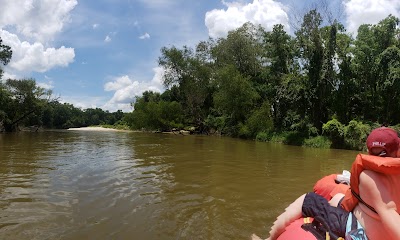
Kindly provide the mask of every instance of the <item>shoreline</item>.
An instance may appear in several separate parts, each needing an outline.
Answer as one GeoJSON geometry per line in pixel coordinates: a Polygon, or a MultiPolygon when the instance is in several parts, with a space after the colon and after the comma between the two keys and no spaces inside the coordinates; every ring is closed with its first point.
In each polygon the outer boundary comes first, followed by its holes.
{"type": "Polygon", "coordinates": [[[108,128],[95,126],[93,127],[89,127],[71,128],[66,129],[69,131],[93,131],[110,132],[130,132],[130,130],[126,130],[118,129],[108,128]]]}
{"type": "MultiPolygon", "coordinates": [[[[66,129],[69,131],[86,131],[105,132],[137,132],[141,133],[146,131],[140,131],[130,130],[120,129],[108,128],[100,126],[88,126],[90,127],[71,128],[66,129]]],[[[170,134],[177,135],[190,135],[192,134],[188,131],[181,130],[179,131],[162,132],[158,132],[154,131],[152,133],[170,134]]]]}

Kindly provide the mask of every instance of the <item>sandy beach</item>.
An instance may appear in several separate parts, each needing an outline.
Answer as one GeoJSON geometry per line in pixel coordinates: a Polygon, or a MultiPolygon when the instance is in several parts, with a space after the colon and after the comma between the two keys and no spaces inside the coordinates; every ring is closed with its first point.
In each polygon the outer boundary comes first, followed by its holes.
{"type": "Polygon", "coordinates": [[[122,130],[109,128],[99,127],[82,127],[80,128],[70,128],[67,130],[74,131],[129,131],[127,130],[122,130]]]}

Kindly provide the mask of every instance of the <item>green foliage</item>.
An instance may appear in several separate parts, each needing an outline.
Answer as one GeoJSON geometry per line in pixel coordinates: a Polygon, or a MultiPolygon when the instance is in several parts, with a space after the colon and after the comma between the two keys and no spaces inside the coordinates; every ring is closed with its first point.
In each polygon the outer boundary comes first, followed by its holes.
{"type": "Polygon", "coordinates": [[[209,114],[205,120],[204,125],[205,123],[205,127],[209,130],[207,132],[224,134],[224,133],[226,134],[225,130],[227,120],[226,116],[217,116],[213,114],[209,114]]]}
{"type": "Polygon", "coordinates": [[[271,133],[272,132],[260,132],[258,133],[257,133],[256,137],[256,141],[265,142],[271,141],[273,136],[271,133]]]}
{"type": "MultiPolygon", "coordinates": [[[[163,48],[159,63],[164,69],[164,83],[168,88],[161,97],[164,102],[178,102],[183,107],[185,124],[227,135],[281,142],[298,145],[343,147],[359,149],[368,130],[364,125],[350,119],[361,119],[365,122],[385,122],[396,125],[400,119],[400,105],[394,103],[400,100],[400,49],[398,19],[391,15],[375,25],[363,25],[359,28],[357,38],[353,39],[346,31],[343,25],[336,20],[325,22],[318,10],[314,9],[305,14],[300,26],[293,37],[286,33],[282,25],[275,25],[272,31],[266,31],[261,27],[247,23],[235,30],[230,32],[226,38],[211,39],[199,43],[194,50],[188,47],[178,48],[163,48]]],[[[136,119],[154,126],[158,108],[149,103],[146,109],[153,109],[152,113],[136,106],[134,113],[136,119]],[[152,118],[147,117],[154,114],[152,118]]]]}
{"type": "Polygon", "coordinates": [[[345,143],[348,148],[358,150],[365,150],[365,145],[366,139],[371,130],[372,130],[370,126],[359,121],[353,120],[349,122],[349,123],[345,128],[344,136],[345,138],[345,143]]]}
{"type": "Polygon", "coordinates": [[[271,108],[269,103],[265,102],[260,108],[253,111],[253,112],[246,121],[245,127],[244,125],[243,127],[243,131],[240,135],[248,138],[252,138],[256,137],[258,133],[263,132],[269,132],[273,130],[273,123],[271,115],[271,108]]]}
{"type": "Polygon", "coordinates": [[[249,110],[253,108],[253,105],[259,96],[256,91],[252,88],[251,84],[248,79],[243,77],[234,67],[230,65],[221,69],[217,74],[217,89],[214,95],[214,102],[215,106],[219,111],[228,116],[232,119],[232,124],[236,125],[237,124],[245,120],[249,110]]]}
{"type": "MultiPolygon", "coordinates": [[[[10,61],[12,56],[12,52],[11,47],[6,45],[2,44],[2,40],[0,37],[0,64],[5,65],[7,65],[10,61]]],[[[3,72],[2,68],[0,66],[0,80],[1,80],[3,72]]]]}
{"type": "Polygon", "coordinates": [[[238,72],[244,76],[248,76],[251,81],[256,81],[257,77],[261,70],[262,66],[260,59],[262,55],[261,46],[259,38],[263,29],[248,22],[234,31],[229,31],[227,38],[220,38],[215,46],[212,47],[212,57],[216,60],[215,63],[218,68],[223,68],[227,66],[233,66],[238,72]]]}
{"type": "Polygon", "coordinates": [[[239,135],[240,137],[249,138],[256,138],[257,134],[261,132],[265,133],[270,132],[273,130],[273,123],[271,115],[271,108],[269,103],[268,102],[264,102],[260,108],[253,111],[246,121],[245,124],[240,123],[239,126],[239,135]]]}
{"type": "Polygon", "coordinates": [[[213,43],[202,43],[197,46],[196,51],[186,46],[182,49],[178,49],[175,47],[161,49],[162,56],[159,59],[159,65],[165,69],[163,76],[163,82],[165,86],[169,88],[168,93],[163,96],[168,101],[178,101],[182,106],[187,121],[200,125],[201,125],[211,106],[211,100],[212,96],[210,80],[212,76],[212,69],[209,60],[210,50],[208,45],[213,43]]]}
{"type": "Polygon", "coordinates": [[[127,116],[124,120],[133,129],[156,130],[165,131],[170,130],[173,128],[183,128],[183,120],[184,118],[182,106],[177,102],[168,102],[160,100],[160,94],[149,91],[144,93],[142,97],[137,97],[134,106],[135,110],[127,116]]]}
{"type": "Polygon", "coordinates": [[[309,118],[301,118],[303,119],[299,119],[290,126],[290,130],[297,132],[296,135],[301,135],[305,138],[307,138],[310,136],[317,136],[318,134],[318,129],[307,119],[309,118]]]}
{"type": "MultiPolygon", "coordinates": [[[[395,131],[400,132],[400,124],[395,124],[397,125],[391,126],[389,126],[395,130],[395,131]]],[[[376,128],[380,126],[378,126],[374,127],[376,126],[372,127],[371,129],[375,129],[376,128]]]]}
{"type": "Polygon", "coordinates": [[[321,122],[325,122],[327,115],[326,98],[330,95],[326,94],[330,86],[324,78],[325,75],[333,75],[329,71],[331,68],[328,62],[331,56],[327,56],[327,50],[325,45],[327,45],[322,38],[320,25],[322,24],[322,18],[319,12],[314,9],[307,13],[304,17],[301,27],[296,33],[297,40],[301,50],[300,57],[305,60],[304,62],[304,67],[307,73],[308,80],[305,86],[305,92],[308,104],[309,118],[312,124],[320,130],[322,126],[321,122]],[[328,66],[323,66],[328,63],[328,66]]]}
{"type": "Polygon", "coordinates": [[[323,136],[317,136],[312,138],[306,139],[304,141],[303,146],[307,147],[318,148],[323,148],[327,149],[331,147],[332,143],[331,142],[327,137],[323,136]]]}
{"type": "Polygon", "coordinates": [[[339,148],[344,146],[344,138],[345,126],[336,119],[335,118],[322,125],[324,126],[323,127],[323,135],[328,137],[332,143],[332,147],[339,148]]]}
{"type": "Polygon", "coordinates": [[[274,126],[278,129],[283,130],[281,129],[288,130],[294,124],[298,122],[305,117],[307,106],[305,95],[305,82],[304,77],[294,74],[288,74],[283,76],[280,85],[277,86],[277,90],[274,97],[273,108],[274,126]]]}
{"type": "Polygon", "coordinates": [[[16,80],[8,79],[5,83],[2,90],[2,101],[6,104],[3,105],[1,110],[3,118],[0,122],[2,122],[6,131],[16,131],[19,125],[31,125],[35,122],[41,125],[40,118],[41,113],[51,94],[51,91],[46,90],[37,86],[35,80],[31,79],[16,80]]]}
{"type": "Polygon", "coordinates": [[[289,132],[288,132],[283,141],[283,143],[290,145],[295,145],[299,146],[303,145],[305,139],[307,139],[307,137],[305,133],[297,131],[291,131],[289,132]]]}
{"type": "Polygon", "coordinates": [[[270,140],[269,140],[270,142],[281,143],[285,143],[286,141],[285,139],[289,136],[290,132],[289,131],[286,131],[282,132],[273,132],[269,134],[270,136],[270,140]]]}
{"type": "Polygon", "coordinates": [[[251,137],[251,133],[248,126],[242,123],[239,123],[238,126],[238,131],[237,135],[242,138],[249,138],[251,137]]]}

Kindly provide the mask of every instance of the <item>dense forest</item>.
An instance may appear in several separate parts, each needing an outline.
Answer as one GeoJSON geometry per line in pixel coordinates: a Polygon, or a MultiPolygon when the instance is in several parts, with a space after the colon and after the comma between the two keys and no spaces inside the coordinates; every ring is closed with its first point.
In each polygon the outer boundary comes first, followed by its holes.
{"type": "Polygon", "coordinates": [[[247,23],[238,29],[230,32],[226,38],[215,39],[199,42],[194,48],[188,47],[178,48],[174,46],[162,48],[159,63],[165,70],[163,81],[167,89],[163,94],[147,92],[133,103],[135,110],[127,116],[126,120],[133,128],[157,129],[190,126],[201,132],[217,132],[225,135],[271,141],[277,139],[290,144],[358,149],[363,148],[365,138],[371,129],[382,124],[394,126],[400,123],[400,50],[399,19],[391,15],[374,25],[361,25],[355,38],[348,34],[343,25],[336,21],[323,25],[323,19],[315,9],[305,15],[301,25],[292,36],[287,33],[282,25],[275,25],[272,31],[266,31],[262,27],[247,23]]]}
{"type": "Polygon", "coordinates": [[[82,127],[94,125],[116,125],[120,124],[124,114],[121,110],[113,113],[97,108],[94,109],[90,108],[83,110],[79,109],[68,103],[61,103],[56,99],[52,99],[51,91],[42,88],[37,86],[35,80],[31,79],[27,79],[17,80],[9,79],[5,82],[0,84],[0,131],[12,132],[28,126],[37,131],[39,127],[53,129],[64,129],[74,127],[82,127]]]}
{"type": "MultiPolygon", "coordinates": [[[[345,27],[337,21],[326,23],[317,10],[312,10],[303,16],[302,22],[292,35],[286,32],[283,25],[275,25],[271,31],[267,31],[261,26],[248,23],[228,34],[226,38],[210,39],[200,42],[194,47],[184,46],[180,48],[174,46],[162,48],[158,64],[165,69],[163,79],[166,90],[162,93],[147,91],[141,96],[136,96],[133,112],[125,114],[121,112],[111,113],[96,109],[82,111],[70,105],[47,100],[48,92],[35,86],[33,80],[28,80],[32,86],[28,92],[32,92],[37,102],[25,109],[16,94],[18,80],[8,80],[0,86],[0,122],[7,124],[13,123],[30,111],[29,117],[24,117],[24,121],[31,123],[38,122],[46,126],[53,127],[83,126],[93,124],[92,118],[96,115],[97,122],[125,124],[134,129],[161,131],[175,129],[184,129],[207,134],[217,134],[268,141],[279,141],[291,144],[324,147],[359,149],[363,148],[365,138],[371,129],[383,124],[395,127],[400,123],[400,40],[399,19],[390,15],[375,25],[364,24],[359,27],[356,37],[347,33],[345,27]],[[13,104],[21,104],[21,113],[9,113],[9,108],[14,109],[13,104]],[[59,115],[58,111],[69,113],[59,115]]],[[[8,59],[3,53],[0,57],[5,65],[8,59]]],[[[0,51],[7,52],[5,46],[1,45],[0,51]]]]}

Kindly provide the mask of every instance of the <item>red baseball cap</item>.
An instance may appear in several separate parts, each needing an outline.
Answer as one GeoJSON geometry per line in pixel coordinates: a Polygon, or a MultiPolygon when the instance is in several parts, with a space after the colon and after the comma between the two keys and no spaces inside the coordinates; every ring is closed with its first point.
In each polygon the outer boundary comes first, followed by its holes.
{"type": "Polygon", "coordinates": [[[372,153],[372,149],[378,147],[383,149],[383,151],[378,155],[381,156],[385,156],[398,150],[399,146],[400,140],[396,131],[390,128],[385,127],[382,127],[375,129],[371,132],[367,138],[367,142],[366,140],[368,150],[370,154],[372,153]]]}

